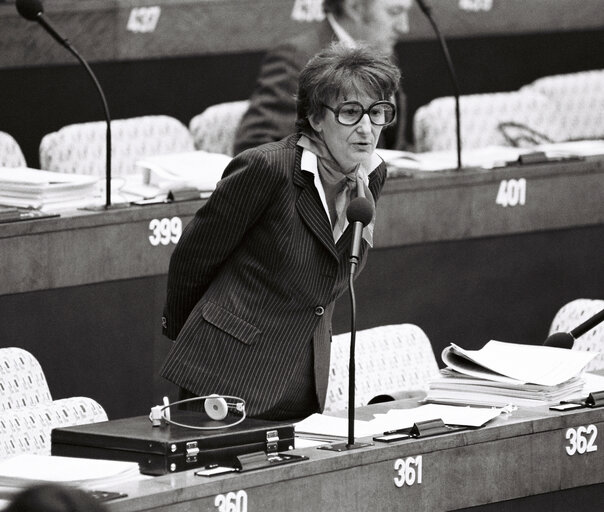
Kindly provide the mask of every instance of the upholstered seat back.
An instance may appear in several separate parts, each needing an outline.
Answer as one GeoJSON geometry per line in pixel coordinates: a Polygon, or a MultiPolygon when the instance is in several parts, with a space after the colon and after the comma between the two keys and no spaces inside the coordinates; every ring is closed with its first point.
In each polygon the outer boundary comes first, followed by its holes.
{"type": "Polygon", "coordinates": [[[20,147],[16,140],[10,135],[4,132],[0,132],[0,167],[26,167],[26,160],[20,147]]]}
{"type": "Polygon", "coordinates": [[[604,70],[592,70],[581,72],[549,76],[541,78],[526,86],[522,89],[545,95],[554,105],[557,117],[568,133],[568,139],[595,139],[604,138],[604,70]]]}
{"type": "MultiPolygon", "coordinates": [[[[421,328],[412,324],[397,324],[377,327],[358,331],[356,336],[355,351],[355,383],[355,407],[366,405],[372,399],[378,395],[415,390],[427,391],[429,381],[439,374],[438,366],[429,340],[421,328]]],[[[331,350],[330,371],[325,408],[325,412],[348,409],[348,370],[350,350],[350,333],[333,336],[331,350]]]]}
{"type": "MultiPolygon", "coordinates": [[[[173,117],[159,115],[115,120],[111,122],[112,176],[127,176],[137,172],[135,162],[144,157],[172,153],[194,151],[193,139],[186,126],[173,117]]],[[[57,172],[74,173],[98,176],[104,176],[106,167],[106,123],[99,121],[65,126],[56,132],[50,133],[43,137],[40,144],[40,165],[42,169],[57,172]]]]}
{"type": "MultiPolygon", "coordinates": [[[[559,309],[554,318],[550,327],[549,334],[560,332],[569,332],[577,327],[600,311],[604,310],[604,300],[596,299],[585,299],[584,298],[574,300],[566,304],[559,309]]],[[[590,371],[604,369],[604,323],[600,323],[576,339],[572,349],[599,352],[599,356],[594,359],[586,366],[586,370],[590,371]]]]}
{"type": "Polygon", "coordinates": [[[52,428],[105,421],[107,416],[103,408],[93,399],[86,397],[75,397],[53,400],[43,371],[37,359],[28,351],[14,347],[0,348],[0,459],[22,453],[44,454],[49,455],[51,451],[50,437],[52,428]]]}
{"type": "Polygon", "coordinates": [[[189,128],[195,140],[195,145],[198,150],[202,150],[213,153],[221,153],[229,156],[233,156],[234,150],[233,148],[237,129],[242,118],[249,106],[249,100],[239,100],[241,101],[226,102],[210,106],[201,113],[192,118],[189,124],[189,128]]]}
{"type": "MultiPolygon", "coordinates": [[[[462,149],[470,149],[491,146],[525,146],[537,143],[562,141],[568,138],[565,128],[557,119],[554,104],[543,94],[526,90],[520,91],[467,95],[460,96],[460,107],[462,149]],[[509,138],[519,138],[515,132],[522,132],[523,138],[517,142],[509,138]],[[506,138],[507,132],[512,132],[511,137],[506,138]]],[[[450,150],[456,149],[456,132],[455,99],[450,96],[435,99],[418,109],[414,115],[413,126],[416,151],[420,152],[450,150]]]]}

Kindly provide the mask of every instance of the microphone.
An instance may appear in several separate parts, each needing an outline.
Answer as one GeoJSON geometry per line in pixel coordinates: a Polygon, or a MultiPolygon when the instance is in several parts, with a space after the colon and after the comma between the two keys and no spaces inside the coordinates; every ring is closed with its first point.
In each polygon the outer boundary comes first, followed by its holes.
{"type": "Polygon", "coordinates": [[[551,334],[545,341],[544,344],[546,346],[571,349],[573,347],[575,340],[599,324],[604,321],[604,309],[603,309],[569,332],[559,332],[551,334]]]}
{"type": "Polygon", "coordinates": [[[460,95],[458,82],[453,64],[449,54],[448,48],[444,39],[431,13],[431,9],[424,0],[416,0],[417,4],[432,26],[437,37],[446,62],[448,71],[453,85],[455,102],[456,128],[457,163],[457,169],[461,170],[462,166],[461,155],[462,150],[460,112],[460,95]]]}
{"type": "Polygon", "coordinates": [[[17,10],[20,15],[27,20],[31,21],[35,21],[55,39],[60,44],[73,54],[84,67],[94,84],[99,94],[102,104],[107,127],[106,132],[106,196],[105,209],[111,208],[111,121],[108,107],[106,99],[102,89],[95,75],[89,65],[81,56],[72,45],[55,30],[44,17],[42,2],[39,0],[16,0],[16,6],[17,10]]]}
{"type": "Polygon", "coordinates": [[[355,443],[354,429],[355,413],[355,364],[356,320],[356,304],[354,288],[354,278],[355,270],[360,258],[361,248],[362,231],[365,226],[370,223],[373,217],[374,211],[372,204],[364,197],[356,197],[350,201],[346,213],[349,223],[353,225],[353,236],[350,260],[349,288],[351,305],[351,315],[349,371],[348,414],[348,438],[347,442],[328,445],[324,449],[335,451],[351,450],[364,447],[370,445],[367,443],[355,443]]]}
{"type": "Polygon", "coordinates": [[[365,197],[356,197],[350,201],[346,214],[349,223],[353,225],[353,235],[350,260],[351,266],[350,273],[354,274],[360,258],[362,234],[363,228],[371,222],[374,213],[372,204],[365,197]]]}

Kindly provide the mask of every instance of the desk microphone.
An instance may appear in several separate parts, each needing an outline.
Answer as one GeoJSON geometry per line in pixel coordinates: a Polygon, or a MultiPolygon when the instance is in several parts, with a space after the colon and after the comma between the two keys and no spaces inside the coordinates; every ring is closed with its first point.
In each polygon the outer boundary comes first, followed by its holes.
{"type": "Polygon", "coordinates": [[[545,341],[543,345],[554,347],[571,349],[573,347],[575,340],[599,324],[604,321],[604,309],[603,309],[569,332],[559,332],[551,334],[545,341]]]}
{"type": "Polygon", "coordinates": [[[100,96],[102,103],[107,127],[106,132],[106,200],[105,209],[111,208],[111,121],[106,99],[102,89],[96,77],[88,64],[68,41],[59,34],[49,23],[43,15],[43,8],[41,0],[16,0],[16,6],[17,10],[22,17],[30,21],[36,21],[60,44],[76,57],[83,66],[93,81],[96,88],[100,96]]]}
{"type": "Polygon", "coordinates": [[[449,74],[453,85],[455,102],[456,128],[457,162],[457,169],[461,171],[462,165],[461,156],[462,150],[460,112],[460,95],[458,82],[455,71],[445,40],[440,31],[431,13],[431,7],[427,5],[424,0],[416,0],[419,7],[426,17],[432,26],[435,33],[439,41],[442,52],[444,56],[449,74]]]}
{"type": "Polygon", "coordinates": [[[351,266],[350,273],[354,274],[360,258],[362,234],[363,228],[369,224],[373,218],[374,210],[370,201],[363,197],[356,197],[350,201],[346,214],[349,223],[353,225],[353,235],[350,260],[351,266]]]}
{"type": "Polygon", "coordinates": [[[350,201],[346,213],[348,221],[353,227],[353,236],[350,260],[351,266],[349,276],[349,288],[351,303],[351,317],[349,369],[348,417],[348,440],[344,443],[337,443],[328,445],[322,448],[325,449],[335,451],[351,450],[368,446],[368,443],[355,443],[354,429],[355,413],[355,352],[356,330],[356,303],[354,289],[354,278],[355,270],[360,258],[362,233],[364,227],[370,223],[373,217],[374,209],[370,201],[363,197],[356,197],[350,201]]]}

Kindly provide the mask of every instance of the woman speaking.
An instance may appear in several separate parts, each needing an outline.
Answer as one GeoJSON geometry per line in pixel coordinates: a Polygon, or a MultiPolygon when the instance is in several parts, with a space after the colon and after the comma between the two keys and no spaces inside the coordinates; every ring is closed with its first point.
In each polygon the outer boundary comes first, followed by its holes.
{"type": "MultiPolygon", "coordinates": [[[[167,297],[163,321],[164,334],[175,341],[160,373],[181,388],[181,399],[215,394],[244,398],[248,416],[272,420],[299,419],[323,409],[328,381],[332,314],[336,299],[347,290],[352,231],[345,214],[350,200],[361,195],[371,202],[377,201],[386,178],[386,166],[374,151],[383,127],[394,121],[396,113],[392,98],[399,85],[400,73],[388,58],[364,47],[350,48],[337,43],[313,57],[300,74],[297,101],[297,132],[281,140],[241,152],[230,162],[214,192],[189,223],[173,253],[169,267],[167,297]]],[[[373,220],[363,229],[358,269],[362,269],[373,234],[373,220]]]]}

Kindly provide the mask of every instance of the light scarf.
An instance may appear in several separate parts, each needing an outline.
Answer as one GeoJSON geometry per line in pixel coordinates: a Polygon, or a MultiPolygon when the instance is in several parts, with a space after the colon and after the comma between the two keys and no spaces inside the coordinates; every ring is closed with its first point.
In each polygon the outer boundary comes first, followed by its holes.
{"type": "MultiPolygon", "coordinates": [[[[304,133],[298,141],[298,145],[312,152],[317,158],[317,167],[324,190],[332,225],[334,240],[338,240],[347,226],[346,211],[355,190],[357,197],[365,197],[371,204],[375,212],[375,203],[374,198],[368,186],[369,181],[367,170],[360,164],[346,174],[333,156],[321,136],[316,134],[304,133]]],[[[372,220],[363,230],[363,237],[372,247],[375,213],[372,220]]]]}

